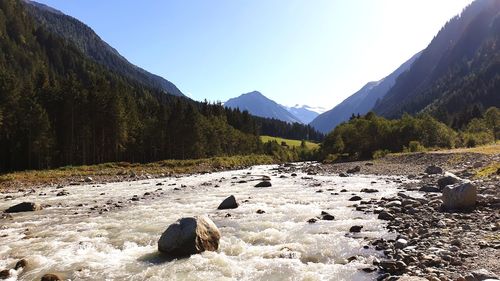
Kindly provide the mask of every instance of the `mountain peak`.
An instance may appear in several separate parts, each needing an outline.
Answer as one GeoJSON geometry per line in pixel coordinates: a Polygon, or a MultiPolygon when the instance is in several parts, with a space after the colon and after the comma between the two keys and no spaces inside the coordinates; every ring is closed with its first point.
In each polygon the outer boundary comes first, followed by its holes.
{"type": "Polygon", "coordinates": [[[230,99],[223,105],[230,108],[238,108],[241,110],[247,110],[251,114],[257,116],[268,118],[272,118],[284,121],[290,123],[302,123],[302,121],[294,115],[286,110],[285,108],[274,101],[268,98],[258,91],[254,91],[247,93],[243,94],[238,97],[230,99]]]}

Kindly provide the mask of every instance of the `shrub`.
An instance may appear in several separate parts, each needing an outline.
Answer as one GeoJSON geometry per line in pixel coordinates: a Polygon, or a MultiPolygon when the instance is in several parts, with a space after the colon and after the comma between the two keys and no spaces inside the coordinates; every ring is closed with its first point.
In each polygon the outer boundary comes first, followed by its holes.
{"type": "Polygon", "coordinates": [[[377,150],[373,153],[372,158],[375,159],[379,159],[384,157],[390,153],[390,151],[386,149],[382,150],[377,150]]]}
{"type": "Polygon", "coordinates": [[[422,152],[426,150],[424,146],[418,141],[410,141],[409,144],[408,148],[409,152],[422,152]]]}

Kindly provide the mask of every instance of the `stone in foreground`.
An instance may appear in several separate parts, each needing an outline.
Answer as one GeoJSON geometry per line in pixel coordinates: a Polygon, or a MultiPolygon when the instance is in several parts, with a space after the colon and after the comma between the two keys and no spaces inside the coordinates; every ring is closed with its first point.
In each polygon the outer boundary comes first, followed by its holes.
{"type": "Polygon", "coordinates": [[[7,213],[14,213],[23,212],[38,211],[42,209],[42,208],[38,203],[28,202],[24,202],[13,206],[4,211],[7,213]]]}
{"type": "Polygon", "coordinates": [[[217,227],[211,219],[207,215],[202,216],[188,217],[181,219],[170,225],[167,229],[161,236],[158,242],[158,248],[159,252],[175,257],[183,257],[203,252],[204,251],[216,251],[218,248],[221,235],[217,227]]]}
{"type": "Polygon", "coordinates": [[[462,183],[458,184],[444,187],[442,193],[443,208],[449,210],[462,210],[474,208],[476,204],[477,196],[477,188],[470,183],[462,183]]]}
{"type": "Polygon", "coordinates": [[[228,209],[234,209],[238,207],[239,205],[236,200],[234,196],[235,195],[231,195],[224,200],[223,201],[218,207],[219,210],[228,209]]]}

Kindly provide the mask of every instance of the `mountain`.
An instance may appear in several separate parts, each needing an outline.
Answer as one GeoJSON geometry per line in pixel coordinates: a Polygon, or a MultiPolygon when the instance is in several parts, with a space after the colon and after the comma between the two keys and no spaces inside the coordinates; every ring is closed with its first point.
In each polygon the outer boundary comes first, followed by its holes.
{"type": "Polygon", "coordinates": [[[238,108],[242,111],[246,110],[251,114],[257,116],[276,119],[284,121],[290,123],[302,123],[301,120],[288,111],[282,106],[274,101],[266,97],[258,91],[254,91],[249,93],[243,94],[238,97],[230,99],[223,105],[230,108],[238,108]]]}
{"type": "Polygon", "coordinates": [[[358,91],[330,110],[316,117],[310,124],[312,126],[323,133],[327,133],[334,129],[339,124],[349,119],[354,114],[365,114],[371,110],[379,99],[383,98],[395,83],[396,80],[401,74],[409,69],[414,61],[420,56],[420,52],[419,52],[386,77],[379,81],[373,82],[369,82],[358,91]]]}
{"type": "Polygon", "coordinates": [[[442,121],[456,128],[461,128],[470,118],[479,116],[481,111],[490,106],[500,106],[500,11],[500,0],[476,0],[463,10],[461,14],[451,19],[438,33],[408,71],[400,76],[396,83],[382,100],[375,105],[374,112],[390,118],[401,116],[405,112],[412,114],[420,112],[426,112],[430,113],[442,121]]]}
{"type": "Polygon", "coordinates": [[[302,123],[307,124],[308,124],[321,113],[323,113],[324,109],[317,107],[311,107],[307,105],[298,105],[298,104],[292,107],[285,107],[285,109],[298,118],[302,123]]]}
{"type": "Polygon", "coordinates": [[[178,96],[184,96],[182,92],[172,83],[161,77],[153,74],[139,67],[134,65],[122,56],[117,51],[104,41],[88,26],[76,19],[48,6],[33,1],[23,0],[26,9],[36,21],[37,24],[43,26],[46,30],[70,41],[82,52],[87,56],[96,62],[106,67],[110,70],[118,73],[152,88],[159,89],[167,93],[178,96]]]}

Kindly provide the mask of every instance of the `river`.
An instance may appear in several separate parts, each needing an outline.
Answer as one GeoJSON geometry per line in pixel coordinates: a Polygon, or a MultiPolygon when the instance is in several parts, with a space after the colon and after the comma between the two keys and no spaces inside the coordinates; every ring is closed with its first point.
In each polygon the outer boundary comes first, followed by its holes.
{"type": "Polygon", "coordinates": [[[0,269],[11,268],[20,259],[25,258],[29,264],[24,270],[12,271],[10,280],[37,280],[45,273],[57,273],[71,280],[374,280],[376,272],[369,274],[359,270],[371,265],[373,258],[382,255],[372,248],[364,249],[372,238],[393,237],[373,213],[364,214],[351,206],[356,203],[348,200],[354,195],[360,195],[364,200],[397,194],[398,184],[386,177],[364,175],[348,177],[309,175],[298,170],[296,177],[272,165],[252,167],[243,170],[105,184],[95,184],[37,189],[36,193],[18,192],[12,194],[13,200],[4,200],[5,194],[1,195],[0,211],[25,200],[50,205],[41,211],[13,214],[13,219],[0,219],[0,269]],[[180,218],[207,213],[219,228],[222,234],[219,250],[215,252],[205,252],[185,259],[168,261],[157,253],[157,240],[168,225],[180,218]],[[219,203],[229,195],[234,195],[241,204],[236,210],[216,210],[219,203]],[[323,210],[335,216],[333,221],[319,220],[315,223],[307,223],[309,219],[320,215],[323,210]],[[272,187],[262,188],[254,187],[261,175],[270,175],[272,187]],[[363,225],[362,233],[351,234],[348,229],[354,225],[363,225]],[[380,193],[360,193],[361,188],[376,188],[380,193]],[[55,196],[63,190],[70,194],[64,196],[55,196]],[[361,256],[348,264],[347,258],[361,256]],[[139,201],[131,201],[135,194],[139,201]],[[260,215],[257,210],[266,211],[260,215]]]}

